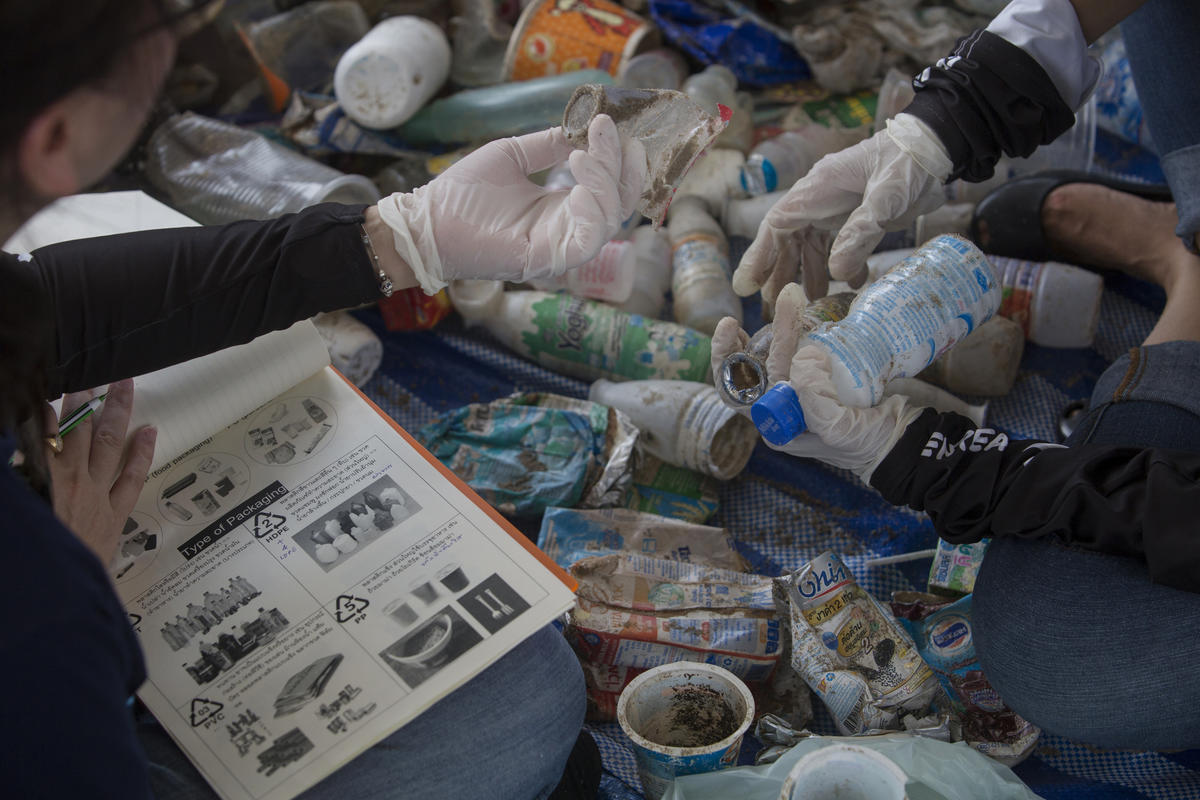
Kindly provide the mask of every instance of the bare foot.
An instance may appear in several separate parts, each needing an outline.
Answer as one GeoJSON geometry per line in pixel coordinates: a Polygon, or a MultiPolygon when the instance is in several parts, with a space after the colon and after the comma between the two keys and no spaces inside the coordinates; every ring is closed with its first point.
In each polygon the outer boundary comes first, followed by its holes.
{"type": "Polygon", "coordinates": [[[1200,270],[1200,258],[1188,252],[1173,231],[1178,221],[1175,204],[1151,201],[1095,184],[1071,183],[1057,188],[1048,195],[1042,209],[1043,230],[1047,240],[1057,257],[1067,262],[1118,270],[1169,289],[1175,283],[1179,269],[1200,270]]]}

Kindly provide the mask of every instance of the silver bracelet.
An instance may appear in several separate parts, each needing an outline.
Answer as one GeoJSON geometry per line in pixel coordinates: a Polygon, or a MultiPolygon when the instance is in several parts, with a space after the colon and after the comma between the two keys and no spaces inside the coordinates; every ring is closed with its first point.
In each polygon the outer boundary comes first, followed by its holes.
{"type": "Polygon", "coordinates": [[[380,284],[380,290],[384,297],[391,297],[395,290],[394,285],[391,279],[379,265],[379,260],[364,225],[360,224],[361,238],[369,256],[372,260],[378,276],[380,284]]]}

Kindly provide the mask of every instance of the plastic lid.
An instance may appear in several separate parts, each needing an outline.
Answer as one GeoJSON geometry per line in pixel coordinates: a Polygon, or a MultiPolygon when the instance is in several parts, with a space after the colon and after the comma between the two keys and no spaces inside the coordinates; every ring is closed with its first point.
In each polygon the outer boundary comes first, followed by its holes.
{"type": "Polygon", "coordinates": [[[770,160],[758,154],[754,154],[747,158],[740,175],[741,188],[748,193],[754,195],[760,195],[776,191],[778,184],[778,176],[774,166],[770,160]]]}
{"type": "Polygon", "coordinates": [[[804,414],[797,395],[790,385],[780,382],[766,392],[751,408],[751,418],[766,441],[777,446],[785,445],[807,429],[804,414]]]}

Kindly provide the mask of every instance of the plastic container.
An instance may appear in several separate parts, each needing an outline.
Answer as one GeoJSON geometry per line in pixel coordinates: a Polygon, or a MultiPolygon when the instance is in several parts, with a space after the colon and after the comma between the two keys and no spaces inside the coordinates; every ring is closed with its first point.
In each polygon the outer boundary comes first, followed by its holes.
{"type": "Polygon", "coordinates": [[[732,290],[728,243],[720,227],[710,215],[703,200],[699,197],[685,196],[676,199],[668,210],[668,230],[672,247],[672,292],[674,316],[677,322],[711,335],[722,318],[732,316],[741,322],[743,318],[742,302],[732,290]]]}
{"type": "MultiPolygon", "coordinates": [[[[833,384],[842,403],[865,408],[882,400],[885,385],[891,378],[913,376],[995,314],[1001,303],[1000,284],[985,256],[971,242],[955,236],[940,236],[930,241],[861,292],[844,320],[810,332],[807,340],[824,348],[831,356],[833,384]]],[[[806,429],[803,414],[796,392],[787,383],[779,383],[752,406],[752,417],[766,441],[781,446],[806,429]]]]}
{"type": "Polygon", "coordinates": [[[741,473],[757,444],[757,431],[748,418],[722,403],[714,387],[695,382],[654,380],[617,383],[599,379],[590,388],[588,400],[623,411],[640,431],[639,441],[646,451],[667,463],[697,471],[721,480],[728,480],[741,473]]]}
{"type": "Polygon", "coordinates": [[[786,195],[786,191],[777,191],[746,198],[729,197],[723,205],[721,213],[721,223],[727,235],[753,239],[756,235],[759,227],[771,207],[786,195]]]}
{"type": "Polygon", "coordinates": [[[345,52],[338,62],[334,75],[334,90],[340,106],[349,117],[364,127],[376,129],[394,128],[409,119],[439,91],[449,75],[452,57],[450,45],[441,29],[429,20],[413,16],[398,16],[385,19],[345,52]]]}
{"type": "Polygon", "coordinates": [[[752,195],[761,195],[781,190],[785,191],[808,172],[819,157],[810,152],[803,134],[793,131],[786,131],[777,136],[759,143],[748,156],[740,178],[740,183],[743,190],[752,195]]]}
{"type": "Polygon", "coordinates": [[[1019,324],[1005,317],[997,315],[980,326],[955,347],[942,355],[919,374],[921,378],[951,391],[969,395],[1000,396],[1009,394],[1015,382],[1024,350],[1025,334],[1019,324]]]}
{"type": "Polygon", "coordinates": [[[634,245],[628,241],[615,240],[605,244],[597,256],[585,264],[562,275],[539,279],[531,282],[535,288],[546,291],[558,291],[565,290],[576,296],[617,304],[627,301],[632,292],[637,265],[637,254],[634,245]]]}
{"type": "Polygon", "coordinates": [[[754,718],[754,700],[747,686],[728,670],[705,663],[677,662],[654,667],[633,679],[620,695],[617,706],[617,721],[632,743],[644,794],[647,800],[659,800],[677,776],[708,772],[732,766],[736,761],[741,741],[754,718]],[[713,742],[698,744],[719,733],[728,728],[728,734],[713,742]]]}
{"type": "Polygon", "coordinates": [[[704,152],[695,162],[680,184],[676,193],[676,197],[691,196],[703,197],[709,209],[722,208],[728,197],[741,197],[744,193],[741,183],[741,176],[746,164],[746,158],[740,151],[726,148],[713,148],[704,152]]]}
{"type": "Polygon", "coordinates": [[[579,86],[590,83],[612,85],[612,75],[600,70],[580,70],[559,75],[462,91],[430,103],[397,130],[398,136],[414,145],[437,143],[480,142],[543,129],[560,124],[564,107],[579,86]]]}
{"type": "MultiPolygon", "coordinates": [[[[766,325],[754,334],[743,351],[732,353],[724,359],[715,378],[717,389],[726,401],[736,406],[751,406],[769,389],[766,361],[773,338],[773,325],[766,325]]],[[[852,292],[843,292],[817,299],[807,305],[800,320],[800,330],[806,333],[827,322],[835,322],[844,318],[856,295],[852,292]]]]}
{"type": "Polygon", "coordinates": [[[906,788],[907,776],[896,764],[879,752],[848,743],[832,743],[801,758],[792,768],[785,779],[778,800],[907,800],[906,788]]]}
{"type": "Polygon", "coordinates": [[[519,81],[589,69],[603,69],[616,76],[626,61],[642,50],[655,47],[658,43],[657,28],[613,0],[588,0],[584,2],[564,2],[560,0],[533,0],[526,4],[510,39],[505,59],[505,74],[508,80],[519,81]]]}
{"type": "Polygon", "coordinates": [[[170,197],[174,208],[203,224],[219,224],[247,219],[266,219],[297,211],[320,202],[375,203],[381,194],[367,177],[345,174],[276,143],[255,132],[189,112],[171,117],[156,129],[148,142],[145,172],[150,182],[170,197]]]}
{"type": "Polygon", "coordinates": [[[663,379],[708,382],[711,369],[711,338],[696,331],[670,322],[647,319],[604,304],[572,296],[535,291],[505,292],[501,281],[453,281],[447,289],[455,307],[469,324],[480,324],[514,352],[549,369],[588,380],[603,378],[618,380],[663,379]]]}
{"type": "Polygon", "coordinates": [[[660,48],[642,53],[631,58],[618,70],[617,83],[623,87],[679,90],[688,73],[688,68],[683,56],[676,51],[666,48],[660,48]]]}
{"type": "Polygon", "coordinates": [[[512,26],[502,21],[497,14],[497,4],[492,0],[463,0],[454,6],[458,13],[451,21],[453,55],[450,74],[451,81],[459,87],[477,87],[491,85],[502,81],[505,55],[512,32],[512,26]]]}
{"type": "Polygon", "coordinates": [[[638,226],[632,233],[631,238],[637,258],[632,290],[628,299],[618,306],[625,311],[651,318],[658,318],[662,313],[665,303],[665,296],[671,285],[672,254],[669,239],[665,231],[655,229],[650,226],[638,226]]]}
{"type": "Polygon", "coordinates": [[[1098,324],[1104,281],[1098,274],[1073,266],[1056,262],[1032,262],[993,256],[992,263],[1002,287],[1003,300],[998,313],[1018,323],[1029,341],[1042,346],[1061,348],[1078,348],[1091,346],[1098,324]]]}
{"type": "Polygon", "coordinates": [[[733,111],[729,128],[716,139],[716,146],[739,150],[743,154],[749,149],[753,134],[753,100],[750,94],[737,91],[737,78],[731,70],[721,64],[713,64],[687,78],[683,83],[682,90],[710,114],[717,115],[721,105],[733,111]]]}

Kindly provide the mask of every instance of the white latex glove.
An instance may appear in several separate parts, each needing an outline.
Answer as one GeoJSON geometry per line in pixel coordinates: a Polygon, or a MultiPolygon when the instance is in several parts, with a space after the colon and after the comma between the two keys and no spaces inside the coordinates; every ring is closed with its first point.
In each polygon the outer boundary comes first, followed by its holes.
{"type": "Polygon", "coordinates": [[[560,127],[519,137],[496,140],[471,153],[429,183],[409,193],[396,193],[378,202],[380,216],[394,234],[396,252],[409,264],[420,286],[430,295],[457,278],[523,280],[559,274],[592,260],[632,214],[644,183],[647,164],[644,149],[638,140],[620,135],[610,117],[600,114],[589,126],[589,150],[574,150],[560,127]],[[531,182],[527,176],[566,160],[578,184],[569,190],[549,191],[531,182]]]}
{"type": "Polygon", "coordinates": [[[761,289],[764,301],[771,306],[784,286],[798,279],[801,268],[804,288],[809,298],[826,296],[830,276],[858,288],[867,278],[866,259],[888,230],[903,228],[919,216],[944,204],[943,185],[953,166],[946,148],[925,124],[912,115],[902,113],[887,122],[887,128],[871,138],[839,152],[826,155],[771,208],[733,275],[733,289],[743,297],[761,289]]]}
{"type": "MultiPolygon", "coordinates": [[[[908,426],[923,411],[901,395],[892,395],[873,408],[848,407],[839,400],[832,381],[829,357],[823,348],[805,343],[799,323],[806,303],[803,292],[797,284],[788,284],[779,295],[773,325],[774,333],[766,364],[769,384],[788,383],[797,394],[808,429],[781,447],[766,442],[773,449],[798,457],[814,458],[832,466],[851,470],[867,484],[877,466],[894,446],[908,426]]],[[[728,316],[718,324],[712,339],[712,363],[714,378],[719,381],[719,366],[728,355],[744,349],[749,337],[739,327],[736,319],[728,316]]],[[[749,417],[750,408],[733,406],[749,417]]]]}

